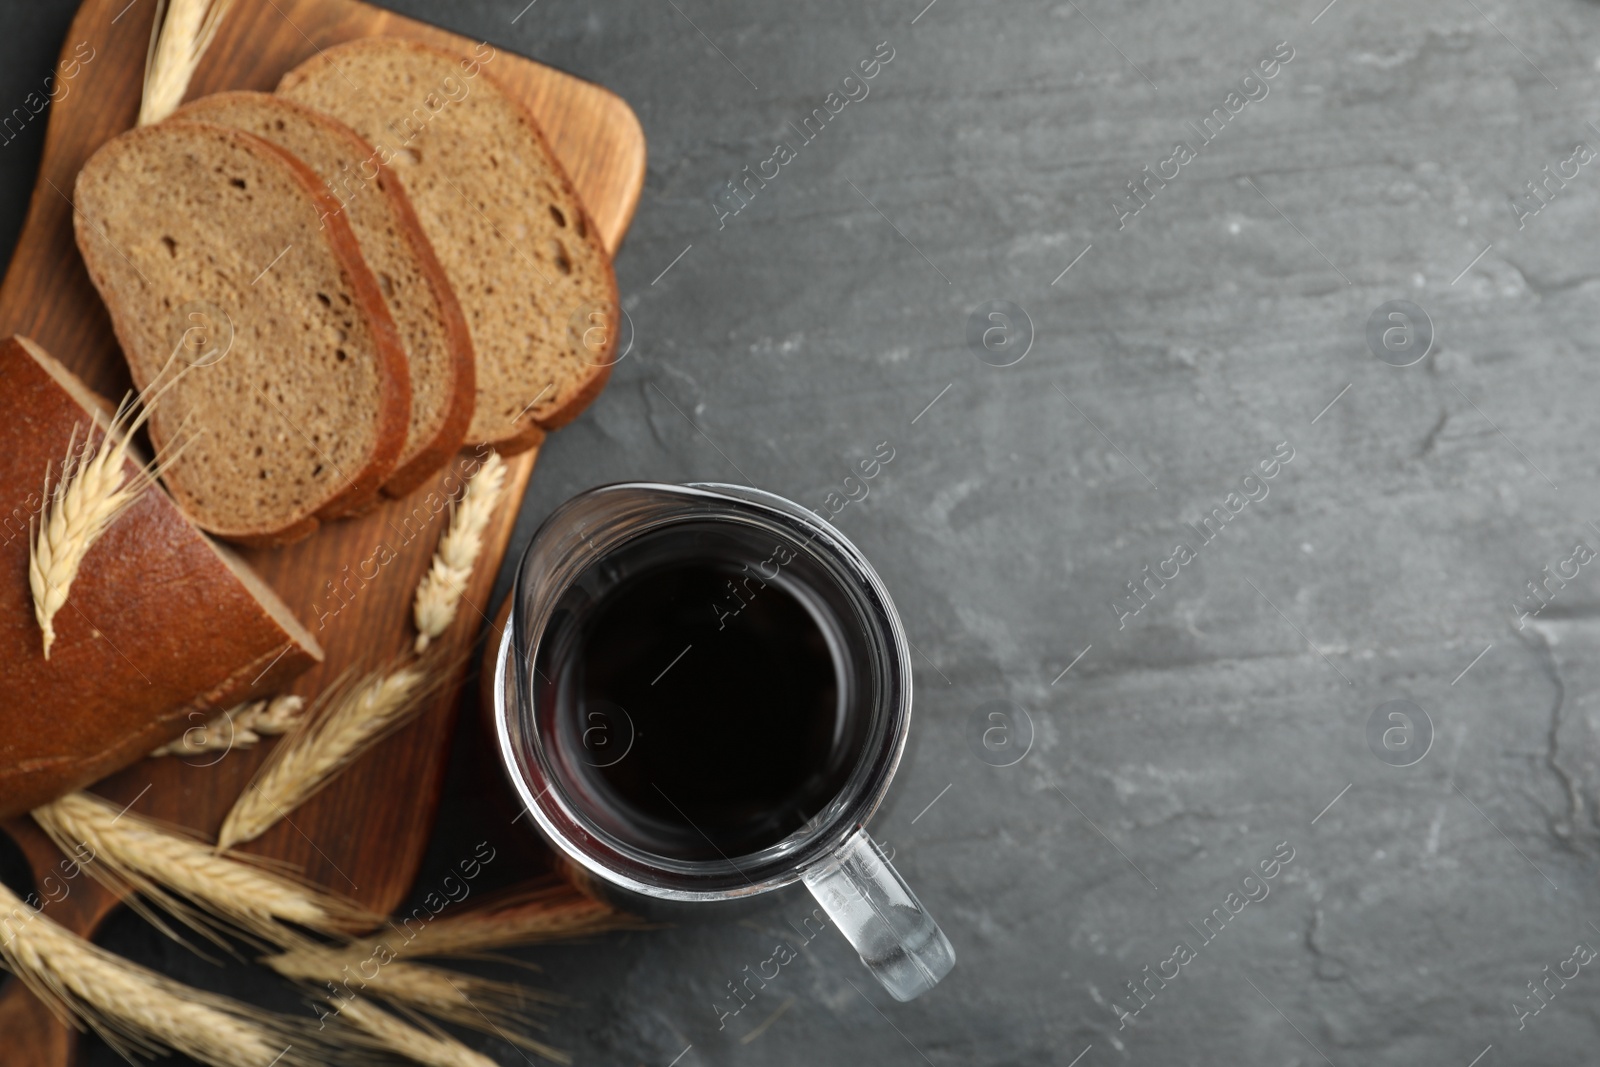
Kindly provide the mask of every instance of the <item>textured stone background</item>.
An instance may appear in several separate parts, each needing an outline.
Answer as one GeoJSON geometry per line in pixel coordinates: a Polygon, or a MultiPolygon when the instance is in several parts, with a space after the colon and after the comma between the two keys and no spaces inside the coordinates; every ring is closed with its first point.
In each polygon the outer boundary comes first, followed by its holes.
{"type": "MultiPolygon", "coordinates": [[[[815,506],[882,440],[897,457],[838,521],[886,576],[918,651],[916,736],[876,832],[958,948],[957,971],[929,997],[897,1006],[872,984],[839,938],[819,938],[722,1031],[711,1003],[809,907],[791,894],[748,916],[525,955],[582,1004],[552,1020],[551,1038],[589,1064],[1071,1064],[1498,1064],[1595,1062],[1600,978],[1591,965],[1520,1031],[1512,1005],[1584,940],[1599,946],[1600,597],[1587,567],[1520,630],[1513,604],[1581,541],[1600,549],[1595,448],[1598,160],[1520,228],[1510,197],[1600,134],[1600,7],[1588,0],[1336,0],[1166,1],[910,2],[420,3],[395,6],[605,83],[633,103],[650,138],[648,185],[617,270],[637,341],[598,404],[547,446],[525,505],[518,546],[557,501],[594,484],[629,478],[746,480],[815,506]],[[1108,602],[1285,440],[1294,461],[1124,629],[1108,602]],[[746,209],[719,229],[711,195],[762,158],[882,40],[895,59],[746,209]],[[1295,57],[1123,230],[1112,205],[1282,40],[1295,57]],[[1436,334],[1428,357],[1405,369],[1379,362],[1364,338],[1374,308],[1399,298],[1424,307],[1436,334]],[[968,314],[991,298],[1019,304],[1036,334],[1020,364],[989,367],[966,344],[968,314]],[[1404,698],[1432,719],[1432,748],[1409,768],[1380,762],[1366,740],[1374,708],[1404,698]],[[998,699],[1026,708],[1037,736],[1022,762],[999,769],[968,745],[981,706],[998,699]],[[1282,841],[1295,853],[1269,894],[1203,947],[1191,929],[1282,841]],[[1112,1006],[1182,938],[1198,955],[1125,1030],[1112,1006]]],[[[425,886],[480,835],[518,853],[499,795],[469,716],[425,886]]],[[[5,4],[0,99],[18,99],[48,72],[72,3],[5,4]]],[[[237,969],[220,974],[127,918],[105,941],[197,982],[269,996],[237,969]]],[[[37,131],[0,150],[0,228],[10,243],[33,180],[37,131]]],[[[523,1062],[510,1046],[472,1038],[503,1064],[523,1062]]]]}

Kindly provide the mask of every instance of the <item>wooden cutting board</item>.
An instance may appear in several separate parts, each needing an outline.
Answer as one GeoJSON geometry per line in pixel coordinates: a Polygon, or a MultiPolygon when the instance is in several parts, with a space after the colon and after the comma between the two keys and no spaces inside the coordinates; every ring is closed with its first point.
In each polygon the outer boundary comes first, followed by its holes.
{"type": "MultiPolygon", "coordinates": [[[[106,314],[74,245],[69,197],[79,168],[100,144],[135,123],[155,0],[84,0],[64,43],[55,76],[43,158],[24,228],[0,290],[0,335],[30,335],[108,398],[119,399],[131,385],[106,314]]],[[[429,709],[247,850],[296,864],[314,881],[387,914],[404,898],[415,876],[434,820],[469,651],[477,634],[489,625],[487,598],[502,561],[536,452],[510,459],[505,501],[490,530],[462,611],[443,639],[460,668],[429,709]]],[[[299,679],[292,691],[310,696],[343,671],[379,666],[410,646],[409,604],[449,513],[438,507],[444,472],[434,482],[359,519],[329,524],[307,540],[283,549],[245,552],[250,562],[313,630],[327,653],[326,663],[299,679]],[[400,557],[377,568],[370,561],[384,543],[400,557]]],[[[605,89],[498,48],[484,68],[527,102],[578,189],[608,250],[620,246],[642,189],[646,148],[638,120],[625,102],[605,89]]],[[[471,54],[477,42],[353,0],[237,0],[191,82],[189,98],[224,89],[272,89],[284,72],[327,46],[360,36],[389,35],[424,40],[471,54]]],[[[212,834],[269,749],[265,747],[214,757],[147,759],[95,786],[95,791],[135,811],[212,834]]],[[[0,1031],[6,1064],[65,1065],[73,1055],[72,1038],[13,980],[0,995],[0,1031]]],[[[46,908],[48,917],[90,935],[117,902],[87,878],[77,878],[67,898],[46,908]]],[[[40,873],[54,866],[60,857],[28,819],[6,825],[40,873]]]]}

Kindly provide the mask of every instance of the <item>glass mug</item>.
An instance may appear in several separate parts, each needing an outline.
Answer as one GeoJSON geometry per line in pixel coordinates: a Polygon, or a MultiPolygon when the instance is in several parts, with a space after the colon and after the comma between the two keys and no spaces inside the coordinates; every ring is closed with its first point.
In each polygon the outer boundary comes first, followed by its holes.
{"type": "MultiPolygon", "coordinates": [[[[887,793],[907,740],[912,699],[912,670],[902,625],[881,579],[857,549],[833,526],[788,500],[751,488],[717,484],[622,483],[589,490],[558,507],[537,531],[516,573],[510,625],[504,629],[495,672],[493,718],[502,762],[523,806],[568,867],[613,896],[685,903],[739,900],[803,881],[876,978],[897,1000],[907,1001],[931,989],[954,965],[954,948],[863,828],[887,793]],[[626,708],[600,701],[575,706],[576,677],[607,676],[578,668],[587,611],[603,612],[606,593],[642,583],[660,565],[703,556],[723,563],[763,556],[713,616],[724,626],[745,602],[769,613],[799,600],[824,636],[835,674],[823,697],[835,709],[827,776],[801,775],[824,792],[775,823],[773,812],[731,796],[729,809],[749,813],[767,836],[745,839],[710,834],[652,780],[672,808],[644,814],[614,796],[602,775],[641,774],[637,745],[657,724],[638,732],[626,708]],[[794,599],[761,595],[771,583],[794,599]]],[[[695,780],[715,791],[723,781],[770,786],[747,767],[728,767],[695,780]]],[[[765,694],[776,706],[795,685],[765,694]]],[[[747,722],[762,730],[764,706],[747,722]]]]}

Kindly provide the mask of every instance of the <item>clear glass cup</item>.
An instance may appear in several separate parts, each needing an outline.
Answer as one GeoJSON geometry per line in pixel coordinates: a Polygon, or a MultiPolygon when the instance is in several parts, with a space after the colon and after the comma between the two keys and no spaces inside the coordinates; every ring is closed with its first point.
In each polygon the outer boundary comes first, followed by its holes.
{"type": "Polygon", "coordinates": [[[503,765],[527,812],[560,856],[592,882],[657,901],[714,902],[751,897],[802,881],[884,987],[898,1000],[907,1001],[931,989],[955,965],[952,945],[864,829],[888,790],[909,734],[913,676],[903,627],[882,581],[861,553],[835,527],[791,501],[753,488],[716,484],[623,483],[590,490],[562,504],[541,526],[517,568],[510,623],[502,636],[494,684],[494,724],[503,765]],[[539,707],[533,675],[540,644],[554,625],[553,610],[568,587],[593,564],[630,540],[678,522],[739,524],[795,546],[808,588],[850,624],[844,651],[853,680],[848,694],[867,725],[843,787],[806,823],[782,840],[748,855],[689,860],[651,853],[614,835],[588,813],[558,765],[566,757],[555,742],[554,709],[539,707]]]}

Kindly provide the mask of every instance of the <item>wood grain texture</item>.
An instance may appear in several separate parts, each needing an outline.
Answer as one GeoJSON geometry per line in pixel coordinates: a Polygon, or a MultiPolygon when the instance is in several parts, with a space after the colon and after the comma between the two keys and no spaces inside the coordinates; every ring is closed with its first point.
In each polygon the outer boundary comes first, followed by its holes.
{"type": "MultiPolygon", "coordinates": [[[[79,167],[101,143],[135,123],[153,3],[122,0],[84,0],[63,47],[56,75],[68,88],[53,103],[40,172],[23,231],[0,291],[0,334],[28,334],[107,397],[121,396],[130,383],[108,319],[73,245],[70,194],[79,167]]],[[[509,458],[506,497],[485,538],[485,546],[456,625],[441,639],[455,675],[426,712],[247,849],[300,866],[312,880],[387,913],[405,897],[432,828],[464,675],[475,636],[490,622],[484,612],[536,455],[536,450],[509,458]]],[[[246,551],[247,559],[315,632],[328,654],[325,664],[302,677],[291,691],[312,695],[341,673],[383,666],[411,646],[410,601],[448,517],[448,501],[477,461],[465,454],[404,499],[388,501],[358,519],[332,523],[307,540],[284,549],[246,551]]],[[[608,250],[616,252],[642,189],[645,159],[643,132],[627,103],[601,87],[498,49],[484,68],[529,104],[580,193],[608,250]]],[[[188,98],[230,88],[271,90],[284,72],[324,47],[359,36],[383,34],[414,38],[470,53],[478,43],[353,0],[238,0],[192,82],[188,98]]],[[[266,754],[264,747],[216,756],[142,761],[97,785],[96,791],[141,813],[213,833],[266,754]]],[[[0,1000],[0,1034],[7,1035],[8,1063],[65,1064],[72,1053],[68,1034],[13,982],[0,1000]]],[[[90,934],[117,902],[82,877],[66,898],[45,913],[81,933],[90,934]]],[[[7,826],[41,873],[58,861],[53,847],[21,819],[7,826]]]]}

